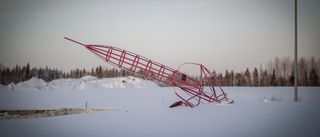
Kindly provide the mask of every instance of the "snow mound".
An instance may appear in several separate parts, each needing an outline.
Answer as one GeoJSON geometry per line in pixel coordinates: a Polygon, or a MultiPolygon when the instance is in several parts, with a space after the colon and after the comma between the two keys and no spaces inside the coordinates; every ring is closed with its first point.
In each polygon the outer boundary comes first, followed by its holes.
{"type": "Polygon", "coordinates": [[[31,78],[31,79],[27,81],[21,82],[17,84],[12,83],[8,85],[8,89],[14,91],[31,91],[46,90],[46,86],[47,84],[44,80],[37,78],[31,78]]]}
{"type": "Polygon", "coordinates": [[[7,86],[1,85],[0,87],[0,91],[36,91],[57,90],[75,90],[96,89],[103,89],[124,88],[158,88],[159,86],[155,83],[154,82],[149,80],[145,80],[138,78],[129,76],[129,77],[108,78],[98,79],[97,78],[93,76],[88,75],[78,79],[70,79],[72,78],[64,79],[60,79],[54,80],[48,83],[41,79],[35,78],[33,78],[27,81],[21,82],[17,84],[12,83],[7,86]]]}
{"type": "Polygon", "coordinates": [[[84,80],[95,80],[99,79],[95,77],[90,75],[87,75],[79,79],[84,80]]]}

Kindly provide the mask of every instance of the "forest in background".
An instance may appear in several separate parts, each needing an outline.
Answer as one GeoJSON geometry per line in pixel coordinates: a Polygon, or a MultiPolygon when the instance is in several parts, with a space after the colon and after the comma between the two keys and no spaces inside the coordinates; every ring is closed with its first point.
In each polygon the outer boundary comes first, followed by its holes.
{"type": "MultiPolygon", "coordinates": [[[[294,63],[289,56],[280,58],[276,57],[275,59],[270,61],[265,65],[264,69],[261,64],[253,70],[246,69],[245,71],[239,72],[230,71],[226,70],[224,74],[220,73],[217,74],[213,69],[213,73],[218,80],[221,86],[242,86],[253,87],[284,86],[294,86],[294,63]]],[[[143,78],[145,77],[137,75],[125,70],[121,70],[113,68],[110,69],[99,66],[90,70],[82,69],[75,69],[68,72],[63,72],[54,67],[54,69],[46,67],[44,68],[39,68],[31,67],[29,63],[25,66],[21,66],[17,65],[12,68],[5,67],[4,65],[0,64],[0,83],[3,85],[7,85],[11,83],[17,83],[31,79],[33,77],[40,78],[47,82],[57,79],[64,78],[80,78],[86,75],[90,75],[94,76],[98,78],[107,78],[129,76],[133,76],[143,78]]],[[[320,86],[319,76],[320,66],[320,58],[316,61],[314,57],[308,58],[301,57],[298,61],[298,86],[320,86]]],[[[161,86],[166,86],[165,84],[154,81],[161,86]]],[[[195,79],[201,79],[198,77],[192,77],[195,79]]]]}

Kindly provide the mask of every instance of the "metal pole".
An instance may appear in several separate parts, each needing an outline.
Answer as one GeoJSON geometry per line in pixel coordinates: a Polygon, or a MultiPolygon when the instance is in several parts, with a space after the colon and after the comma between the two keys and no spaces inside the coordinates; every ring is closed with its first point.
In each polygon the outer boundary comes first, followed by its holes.
{"type": "Polygon", "coordinates": [[[60,77],[60,90],[62,90],[62,58],[61,60],[61,64],[60,77]]]}
{"type": "Polygon", "coordinates": [[[298,100],[298,87],[297,89],[298,81],[298,70],[297,55],[297,0],[295,0],[295,43],[294,41],[295,46],[294,57],[295,55],[294,59],[295,58],[294,62],[295,68],[294,85],[295,85],[294,90],[294,101],[297,102],[298,100]]]}

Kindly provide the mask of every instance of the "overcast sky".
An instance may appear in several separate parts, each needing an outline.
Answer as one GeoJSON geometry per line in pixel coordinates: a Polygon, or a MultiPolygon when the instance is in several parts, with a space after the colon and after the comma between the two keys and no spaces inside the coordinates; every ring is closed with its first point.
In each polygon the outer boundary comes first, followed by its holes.
{"type": "MultiPolygon", "coordinates": [[[[251,72],[254,67],[259,67],[261,62],[264,67],[271,60],[278,56],[279,58],[289,56],[293,59],[294,47],[294,0],[213,0],[209,1],[199,0],[188,0],[174,1],[170,0],[148,1],[135,1],[131,0],[123,1],[118,0],[110,1],[98,1],[64,0],[58,1],[28,0],[14,1],[0,1],[0,29],[1,36],[0,63],[8,67],[12,67],[16,65],[25,65],[29,62],[32,67],[48,67],[60,69],[62,59],[62,69],[66,71],[78,68],[85,68],[89,70],[100,65],[110,68],[112,67],[95,56],[83,47],[64,39],[65,36],[86,44],[112,45],[138,54],[168,66],[175,69],[185,62],[193,62],[202,64],[208,68],[224,74],[225,70],[245,71],[248,66],[251,72]]],[[[299,56],[320,58],[320,0],[298,0],[298,52],[299,56]]]]}

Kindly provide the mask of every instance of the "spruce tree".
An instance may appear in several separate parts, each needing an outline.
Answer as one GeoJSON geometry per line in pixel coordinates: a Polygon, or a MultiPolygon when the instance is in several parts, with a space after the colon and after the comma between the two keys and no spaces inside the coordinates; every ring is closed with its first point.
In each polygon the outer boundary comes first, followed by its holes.
{"type": "Polygon", "coordinates": [[[259,79],[258,72],[257,68],[255,68],[253,74],[253,86],[259,86],[259,79]]]}
{"type": "Polygon", "coordinates": [[[246,86],[251,86],[252,85],[250,71],[249,73],[249,68],[247,68],[247,69],[244,75],[245,75],[246,82],[246,86]]]}
{"type": "Polygon", "coordinates": [[[277,83],[275,71],[273,68],[272,76],[271,77],[270,86],[277,86],[277,83]]]}
{"type": "Polygon", "coordinates": [[[309,86],[317,86],[318,80],[318,74],[315,68],[312,68],[310,72],[309,78],[310,76],[310,81],[309,86]]]}

